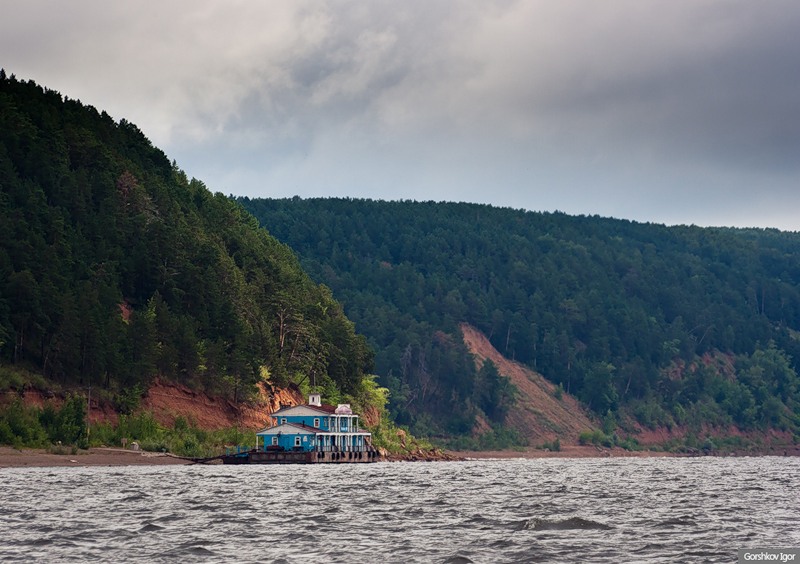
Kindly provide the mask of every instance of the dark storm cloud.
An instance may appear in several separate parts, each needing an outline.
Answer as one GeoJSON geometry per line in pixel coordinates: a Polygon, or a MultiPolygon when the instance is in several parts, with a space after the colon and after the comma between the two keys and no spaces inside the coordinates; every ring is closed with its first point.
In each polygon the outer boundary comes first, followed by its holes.
{"type": "Polygon", "coordinates": [[[212,189],[251,195],[337,195],[479,201],[532,209],[555,209],[675,223],[800,226],[792,212],[800,203],[796,189],[800,175],[800,45],[794,34],[800,27],[800,5],[795,2],[706,1],[492,2],[456,2],[182,2],[118,5],[86,1],[65,5],[29,1],[0,17],[0,52],[8,69],[135,122],[191,175],[204,179],[212,189]]]}

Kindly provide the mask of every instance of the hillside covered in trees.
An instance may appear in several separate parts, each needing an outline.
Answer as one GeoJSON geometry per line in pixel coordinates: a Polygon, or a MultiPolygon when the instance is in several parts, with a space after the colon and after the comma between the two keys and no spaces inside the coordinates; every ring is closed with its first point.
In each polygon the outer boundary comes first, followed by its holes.
{"type": "Polygon", "coordinates": [[[637,421],[643,427],[737,428],[748,430],[782,429],[797,433],[799,425],[797,362],[800,357],[800,234],[758,229],[672,227],[596,217],[573,217],[560,213],[538,213],[473,204],[397,202],[343,199],[238,199],[273,235],[296,250],[304,267],[317,281],[328,285],[376,351],[376,370],[391,393],[391,408],[396,419],[418,432],[467,433],[481,414],[500,427],[515,391],[490,368],[475,371],[457,328],[463,321],[481,330],[504,356],[524,363],[580,399],[607,422],[637,421]]]}
{"type": "Polygon", "coordinates": [[[0,72],[0,366],[21,368],[67,386],[90,387],[117,399],[121,408],[131,404],[156,375],[237,400],[249,396],[255,383],[267,377],[274,384],[313,379],[333,402],[340,393],[355,394],[372,368],[372,354],[327,288],[310,281],[290,249],[267,234],[241,206],[219,193],[213,194],[199,180],[190,179],[133,125],[42,87],[0,72]]]}

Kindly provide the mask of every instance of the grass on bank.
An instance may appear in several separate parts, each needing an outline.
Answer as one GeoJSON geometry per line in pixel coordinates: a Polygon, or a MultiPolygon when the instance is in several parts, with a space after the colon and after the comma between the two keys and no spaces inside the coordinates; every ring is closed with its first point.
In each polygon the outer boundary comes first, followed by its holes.
{"type": "Polygon", "coordinates": [[[256,445],[254,432],[232,428],[210,431],[202,430],[184,418],[178,417],[172,427],[163,426],[156,421],[152,413],[143,412],[132,415],[121,415],[117,426],[106,423],[92,425],[86,428],[86,399],[81,396],[69,396],[59,409],[47,404],[44,408],[26,406],[19,400],[15,400],[0,412],[0,444],[9,445],[15,448],[45,448],[57,454],[73,454],[78,449],[103,446],[120,447],[137,442],[142,450],[157,452],[169,452],[176,455],[197,458],[214,456],[223,453],[225,445],[256,445]]]}
{"type": "MultiPolygon", "coordinates": [[[[209,431],[199,428],[190,420],[179,416],[171,427],[159,424],[152,413],[137,411],[141,389],[108,395],[107,399],[122,413],[116,425],[108,423],[93,424],[87,429],[86,397],[81,394],[68,395],[60,408],[49,404],[42,408],[25,405],[18,397],[0,409],[0,443],[18,448],[44,448],[56,453],[69,454],[78,449],[103,446],[122,447],[135,441],[143,451],[166,452],[181,456],[201,458],[222,454],[226,446],[255,446],[254,431],[231,428],[209,431]]],[[[415,438],[404,428],[397,427],[389,418],[385,408],[389,391],[376,385],[375,377],[366,377],[353,396],[342,395],[335,389],[323,390],[327,401],[333,403],[350,403],[356,412],[362,413],[369,409],[377,409],[379,423],[366,429],[372,433],[373,445],[393,455],[414,455],[436,449],[428,440],[415,438]]],[[[50,389],[31,372],[0,366],[0,389],[14,395],[27,388],[50,389]]],[[[305,396],[310,390],[300,385],[305,396]]]]}

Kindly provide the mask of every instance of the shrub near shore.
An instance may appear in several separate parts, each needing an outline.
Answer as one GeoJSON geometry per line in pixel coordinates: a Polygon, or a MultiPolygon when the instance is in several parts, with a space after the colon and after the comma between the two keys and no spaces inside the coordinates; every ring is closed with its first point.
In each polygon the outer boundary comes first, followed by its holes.
{"type": "Polygon", "coordinates": [[[102,446],[124,446],[136,441],[142,450],[158,452],[168,452],[181,456],[202,458],[220,454],[226,445],[255,445],[254,432],[231,428],[209,431],[200,428],[179,416],[171,428],[159,424],[150,412],[120,416],[118,424],[102,423],[86,427],[86,399],[79,396],[70,396],[59,409],[49,404],[43,408],[26,406],[18,399],[0,412],[0,444],[7,444],[17,449],[30,448],[49,448],[53,453],[68,454],[73,448],[82,448],[102,446]]]}
{"type": "Polygon", "coordinates": [[[8,444],[18,448],[44,448],[53,444],[75,445],[79,447],[89,446],[86,435],[86,399],[74,395],[68,397],[60,409],[48,404],[43,408],[27,407],[20,400],[16,400],[0,413],[0,444],[8,444]]]}
{"type": "Polygon", "coordinates": [[[157,452],[168,452],[181,456],[196,458],[204,458],[221,454],[228,445],[255,446],[255,433],[231,427],[212,431],[204,430],[182,417],[178,417],[172,427],[167,427],[158,423],[150,412],[143,412],[135,415],[120,416],[119,423],[115,426],[108,423],[92,426],[92,438],[90,442],[92,446],[129,444],[135,440],[142,450],[157,452]]]}

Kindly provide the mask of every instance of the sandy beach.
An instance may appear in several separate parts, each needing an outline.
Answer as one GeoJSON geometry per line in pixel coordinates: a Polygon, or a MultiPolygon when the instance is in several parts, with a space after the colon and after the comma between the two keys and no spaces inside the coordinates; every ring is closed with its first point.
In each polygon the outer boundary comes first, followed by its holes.
{"type": "Polygon", "coordinates": [[[9,447],[0,447],[0,468],[17,467],[48,467],[71,466],[112,466],[135,465],[166,465],[189,464],[189,461],[166,454],[128,450],[117,448],[91,448],[87,450],[81,450],[74,454],[53,454],[43,449],[27,449],[19,450],[9,447]]]}

